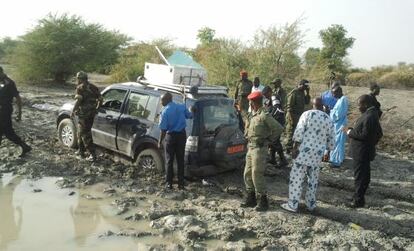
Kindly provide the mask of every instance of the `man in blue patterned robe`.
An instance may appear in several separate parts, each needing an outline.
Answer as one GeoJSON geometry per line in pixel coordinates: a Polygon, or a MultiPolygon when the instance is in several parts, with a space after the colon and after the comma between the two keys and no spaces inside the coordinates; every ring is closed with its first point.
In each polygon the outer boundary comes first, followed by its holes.
{"type": "Polygon", "coordinates": [[[293,212],[297,212],[299,203],[301,196],[303,183],[306,175],[308,183],[305,199],[307,208],[310,212],[316,208],[316,192],[318,185],[318,180],[321,162],[323,158],[328,160],[329,152],[334,148],[335,142],[334,126],[329,116],[323,110],[321,98],[315,98],[313,101],[313,109],[305,112],[301,116],[293,136],[294,145],[292,150],[293,166],[290,174],[289,191],[289,199],[287,203],[280,205],[284,209],[293,212]]]}

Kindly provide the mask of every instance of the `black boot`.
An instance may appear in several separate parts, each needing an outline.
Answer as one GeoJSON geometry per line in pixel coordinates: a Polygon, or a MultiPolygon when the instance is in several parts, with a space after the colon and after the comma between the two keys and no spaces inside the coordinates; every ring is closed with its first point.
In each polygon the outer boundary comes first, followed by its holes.
{"type": "Polygon", "coordinates": [[[255,208],[256,211],[260,212],[267,211],[269,207],[268,203],[268,199],[266,194],[261,194],[263,195],[258,195],[258,201],[259,201],[257,206],[255,208]]]}
{"type": "Polygon", "coordinates": [[[90,156],[85,160],[87,160],[91,162],[96,162],[97,160],[97,156],[95,150],[90,150],[90,156]]]}
{"type": "Polygon", "coordinates": [[[85,150],[80,149],[76,151],[75,154],[81,158],[86,158],[85,150]]]}
{"type": "Polygon", "coordinates": [[[286,166],[288,165],[288,161],[287,161],[285,156],[283,150],[280,150],[279,149],[278,154],[280,158],[280,165],[281,167],[286,166]]]}
{"type": "Polygon", "coordinates": [[[250,207],[255,207],[257,204],[255,192],[247,192],[245,200],[241,205],[241,207],[245,208],[250,207]]]}
{"type": "Polygon", "coordinates": [[[30,146],[23,142],[19,145],[22,147],[22,153],[18,156],[20,157],[24,157],[27,153],[31,151],[33,149],[30,146]]]}
{"type": "Polygon", "coordinates": [[[350,207],[353,208],[363,208],[365,205],[365,199],[364,198],[357,200],[358,199],[353,199],[352,203],[348,206],[350,207]]]}
{"type": "Polygon", "coordinates": [[[274,149],[272,147],[270,150],[270,160],[267,162],[273,165],[277,165],[276,159],[275,157],[275,153],[276,153],[274,149]]]}

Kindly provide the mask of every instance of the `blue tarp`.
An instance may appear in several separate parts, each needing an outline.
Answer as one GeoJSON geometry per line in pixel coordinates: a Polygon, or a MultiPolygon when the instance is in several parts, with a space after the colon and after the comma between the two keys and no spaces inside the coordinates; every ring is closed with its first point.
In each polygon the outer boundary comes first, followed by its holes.
{"type": "Polygon", "coordinates": [[[182,51],[178,51],[177,49],[167,60],[171,66],[187,66],[198,69],[204,69],[200,64],[193,60],[191,56],[186,53],[182,51]]]}

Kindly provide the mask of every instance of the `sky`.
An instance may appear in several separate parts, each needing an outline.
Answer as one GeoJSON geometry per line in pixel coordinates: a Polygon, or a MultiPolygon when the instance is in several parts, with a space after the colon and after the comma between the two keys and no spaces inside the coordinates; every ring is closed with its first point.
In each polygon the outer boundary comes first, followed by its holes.
{"type": "Polygon", "coordinates": [[[115,1],[67,0],[38,0],[34,1],[26,0],[3,0],[1,5],[2,11],[0,15],[0,38],[8,36],[15,38],[29,31],[36,25],[37,21],[49,13],[56,14],[68,13],[82,16],[87,22],[100,23],[110,30],[114,29],[126,34],[138,41],[145,41],[161,37],[173,39],[176,45],[194,48],[197,44],[197,31],[202,27],[207,26],[216,30],[216,37],[236,38],[246,42],[251,40],[257,29],[266,28],[272,25],[283,25],[294,21],[299,18],[303,19],[302,29],[305,33],[305,42],[299,53],[303,53],[308,47],[318,47],[322,45],[319,36],[319,31],[328,27],[332,24],[342,24],[351,36],[356,39],[353,48],[349,50],[349,59],[353,67],[369,68],[373,66],[396,64],[400,62],[414,63],[414,1],[410,0],[269,0],[257,0],[251,1],[237,0],[119,0],[115,1]]]}

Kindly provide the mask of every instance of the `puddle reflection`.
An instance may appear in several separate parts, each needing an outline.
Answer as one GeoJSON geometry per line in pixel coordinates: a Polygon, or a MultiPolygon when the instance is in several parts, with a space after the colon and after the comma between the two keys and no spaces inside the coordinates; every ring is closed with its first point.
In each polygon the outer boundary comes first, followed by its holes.
{"type": "Polygon", "coordinates": [[[15,177],[3,185],[3,179],[0,178],[0,250],[7,250],[9,243],[13,241],[18,239],[22,224],[22,207],[13,205],[13,196],[15,188],[23,181],[20,177],[15,177]]]}
{"type": "Polygon", "coordinates": [[[130,227],[132,223],[124,221],[119,217],[115,217],[115,209],[109,204],[114,198],[89,200],[80,195],[84,193],[97,195],[102,189],[102,185],[80,190],[75,188],[76,193],[72,196],[68,196],[71,190],[58,188],[56,184],[57,178],[43,178],[39,180],[27,180],[4,173],[0,181],[0,250],[136,250],[138,241],[131,238],[120,238],[116,237],[100,238],[98,236],[108,230],[115,231],[130,227]],[[40,189],[43,191],[35,193],[33,189],[40,189]]]}

